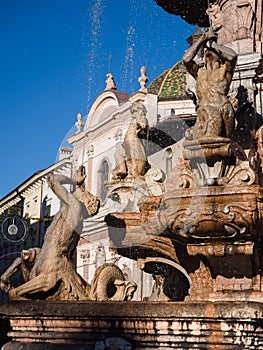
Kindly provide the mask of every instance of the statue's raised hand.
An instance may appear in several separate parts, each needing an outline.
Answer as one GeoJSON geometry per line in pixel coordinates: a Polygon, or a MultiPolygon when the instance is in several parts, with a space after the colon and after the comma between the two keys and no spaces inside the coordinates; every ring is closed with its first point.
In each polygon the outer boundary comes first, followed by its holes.
{"type": "Polygon", "coordinates": [[[0,290],[5,291],[3,292],[8,293],[9,289],[10,291],[11,286],[11,282],[9,278],[6,278],[3,274],[0,278],[0,290]]]}
{"type": "Polygon", "coordinates": [[[206,46],[208,46],[207,44],[208,42],[210,47],[211,45],[211,43],[215,41],[217,41],[218,35],[218,31],[221,27],[222,26],[219,26],[215,27],[211,27],[206,30],[204,34],[204,39],[206,46]]]}

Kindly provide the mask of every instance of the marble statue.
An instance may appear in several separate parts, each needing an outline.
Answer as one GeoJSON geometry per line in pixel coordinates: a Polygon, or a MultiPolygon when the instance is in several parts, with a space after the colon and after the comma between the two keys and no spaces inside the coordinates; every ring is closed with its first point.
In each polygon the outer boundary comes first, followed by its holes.
{"type": "Polygon", "coordinates": [[[113,178],[135,178],[144,176],[148,168],[148,163],[146,154],[146,150],[143,142],[141,138],[147,134],[148,128],[148,122],[146,118],[146,107],[140,102],[136,102],[131,107],[131,114],[132,116],[130,124],[124,138],[124,142],[120,145],[120,149],[116,153],[116,167],[113,172],[113,178]]]}
{"type": "Polygon", "coordinates": [[[11,276],[15,274],[16,272],[20,270],[23,278],[24,282],[28,282],[29,281],[30,273],[35,262],[37,256],[41,250],[40,248],[31,248],[27,250],[22,250],[21,255],[20,257],[16,258],[9,268],[3,274],[0,279],[0,289],[4,291],[7,294],[12,286],[11,283],[11,276]]]}
{"type": "Polygon", "coordinates": [[[147,298],[145,298],[145,300],[150,301],[170,301],[170,298],[163,292],[165,281],[165,276],[160,274],[153,274],[152,276],[155,282],[154,283],[152,290],[152,294],[147,298]]]}
{"type": "Polygon", "coordinates": [[[138,79],[138,80],[140,84],[140,91],[145,92],[147,92],[146,85],[146,84],[148,81],[148,79],[146,75],[146,67],[144,66],[142,66],[140,70],[141,75],[138,79]]]}
{"type": "Polygon", "coordinates": [[[77,120],[75,124],[75,125],[77,129],[78,134],[79,133],[84,125],[82,121],[82,116],[79,112],[77,116],[77,120]]]}
{"type": "Polygon", "coordinates": [[[82,231],[83,223],[83,219],[94,215],[98,212],[100,203],[97,197],[85,190],[84,182],[86,177],[85,168],[86,167],[82,166],[78,169],[76,177],[72,179],[60,174],[50,174],[48,178],[49,185],[53,191],[63,204],[61,208],[55,216],[45,235],[44,242],[42,248],[32,248],[27,251],[23,251],[20,258],[16,259],[14,262],[0,278],[0,286],[2,290],[6,292],[11,300],[26,300],[30,299],[53,300],[95,300],[108,299],[107,294],[108,283],[116,283],[116,293],[123,301],[127,295],[130,300],[137,286],[125,281],[121,270],[113,264],[103,264],[95,274],[95,278],[90,286],[75,270],[72,261],[82,231]],[[25,282],[16,288],[12,287],[11,278],[14,273],[19,269],[20,266],[25,282]],[[71,194],[63,185],[68,184],[72,185],[74,189],[71,194]]]}
{"type": "Polygon", "coordinates": [[[113,75],[111,73],[107,73],[107,78],[105,82],[106,83],[106,87],[105,90],[109,90],[113,89],[116,90],[116,84],[115,84],[113,75]]]}
{"type": "Polygon", "coordinates": [[[208,28],[203,34],[187,51],[183,57],[183,61],[190,74],[196,79],[197,91],[197,96],[199,100],[199,106],[197,112],[197,121],[194,127],[186,132],[186,138],[190,140],[195,139],[211,138],[223,137],[230,138],[233,131],[235,119],[233,108],[227,95],[230,87],[237,59],[236,53],[232,49],[217,44],[217,30],[220,28],[208,28]],[[206,48],[204,59],[205,63],[204,67],[197,64],[194,59],[202,45],[206,48]]]}
{"type": "Polygon", "coordinates": [[[146,117],[146,108],[142,102],[134,102],[131,107],[131,121],[124,137],[123,143],[119,141],[121,136],[119,133],[118,142],[116,146],[115,158],[116,166],[112,173],[112,180],[109,185],[110,191],[110,197],[115,201],[120,203],[119,211],[129,211],[138,210],[138,203],[141,197],[145,195],[150,195],[157,196],[162,194],[164,190],[163,182],[164,180],[164,173],[159,169],[150,165],[147,158],[146,145],[148,129],[148,121],[146,117]]]}

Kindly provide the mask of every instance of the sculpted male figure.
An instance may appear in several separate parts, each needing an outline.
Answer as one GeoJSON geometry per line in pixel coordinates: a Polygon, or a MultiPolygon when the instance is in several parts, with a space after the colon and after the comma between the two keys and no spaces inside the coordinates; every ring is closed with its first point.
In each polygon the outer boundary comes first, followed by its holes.
{"type": "Polygon", "coordinates": [[[82,166],[78,170],[76,179],[72,179],[63,175],[55,174],[51,174],[48,179],[50,187],[57,196],[63,203],[61,210],[55,216],[45,235],[44,243],[42,248],[36,257],[35,262],[27,278],[27,282],[16,288],[11,288],[7,291],[10,299],[31,299],[66,300],[83,300],[88,299],[90,286],[75,272],[73,265],[71,261],[82,231],[83,222],[83,218],[88,216],[95,215],[99,208],[99,200],[84,189],[84,181],[86,176],[84,167],[82,166]],[[74,191],[71,193],[62,185],[67,184],[73,185],[74,191]]]}
{"type": "Polygon", "coordinates": [[[199,100],[199,106],[197,112],[197,120],[193,129],[188,131],[186,135],[186,139],[202,139],[222,137],[230,138],[234,127],[234,110],[227,96],[232,79],[237,59],[237,55],[232,49],[217,44],[217,30],[220,29],[211,27],[189,48],[183,57],[183,61],[188,71],[196,80],[197,96],[199,100]],[[205,66],[203,67],[197,64],[194,59],[196,55],[203,45],[206,49],[204,57],[205,66]]]}

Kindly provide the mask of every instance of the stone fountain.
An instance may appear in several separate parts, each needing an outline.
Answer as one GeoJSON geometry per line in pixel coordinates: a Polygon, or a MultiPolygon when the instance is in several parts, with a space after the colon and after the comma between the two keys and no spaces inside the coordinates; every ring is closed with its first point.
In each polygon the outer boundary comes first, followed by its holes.
{"type": "MultiPolygon", "coordinates": [[[[138,134],[147,130],[147,123],[142,106],[133,107],[134,116],[120,151],[116,156],[116,166],[110,186],[112,195],[121,205],[122,210],[105,216],[113,249],[123,256],[136,260],[141,269],[153,275],[156,284],[150,297],[140,302],[130,302],[136,287],[133,282],[125,281],[120,271],[115,266],[103,266],[95,275],[93,285],[88,285],[72,268],[69,261],[78,241],[83,215],[79,202],[86,206],[85,215],[93,215],[98,209],[98,200],[83,189],[84,169],[80,169],[76,179],[50,178],[50,187],[65,203],[63,210],[78,211],[78,220],[72,222],[73,232],[63,220],[63,212],[59,213],[53,225],[54,232],[59,232],[64,223],[62,253],[54,248],[54,239],[50,230],[41,251],[26,251],[1,277],[1,286],[9,295],[12,302],[1,306],[0,313],[10,319],[12,329],[9,333],[12,340],[2,349],[95,349],[256,349],[263,349],[262,228],[263,201],[262,192],[262,163],[263,128],[260,124],[261,112],[258,107],[261,93],[262,65],[252,66],[259,56],[261,23],[258,14],[262,12],[262,4],[252,1],[218,1],[211,2],[206,14],[202,13],[200,23],[209,17],[212,24],[185,53],[183,61],[189,73],[195,80],[193,91],[197,105],[197,121],[185,134],[183,156],[167,179],[164,193],[161,174],[149,164],[138,134]],[[9,278],[19,267],[25,274],[25,283],[13,289],[9,278]],[[72,183],[76,189],[73,202],[69,205],[68,198],[72,198],[63,188],[63,183],[72,183]],[[204,64],[200,65],[195,59],[200,50],[205,49],[204,64]],[[59,266],[58,271],[46,260],[51,254],[59,266]],[[106,282],[98,287],[101,275],[108,268],[106,282]],[[226,23],[227,14],[239,14],[232,23],[226,23]],[[155,183],[151,182],[151,171],[158,174],[155,183]],[[137,200],[131,205],[129,199],[132,195],[137,200]]],[[[169,11],[184,15],[182,7],[175,0],[175,6],[169,6],[169,11]]],[[[155,1],[167,8],[172,1],[155,1]]],[[[187,0],[188,5],[196,2],[187,0]]]]}
{"type": "Polygon", "coordinates": [[[209,28],[184,55],[183,60],[189,72],[195,78],[198,103],[196,124],[185,133],[183,159],[167,181],[167,191],[161,196],[145,196],[140,199],[140,213],[113,213],[106,218],[110,231],[113,244],[121,254],[138,260],[142,269],[163,276],[159,286],[162,290],[160,294],[171,300],[205,300],[209,301],[236,300],[262,301],[261,278],[262,263],[261,248],[261,229],[262,203],[257,150],[261,147],[253,139],[248,150],[238,139],[238,132],[234,137],[235,125],[235,111],[228,95],[237,60],[237,54],[231,48],[217,44],[217,28],[209,28]],[[206,46],[205,67],[201,67],[193,60],[202,46],[206,46]],[[166,286],[174,284],[176,279],[179,285],[173,290],[166,286]]]}

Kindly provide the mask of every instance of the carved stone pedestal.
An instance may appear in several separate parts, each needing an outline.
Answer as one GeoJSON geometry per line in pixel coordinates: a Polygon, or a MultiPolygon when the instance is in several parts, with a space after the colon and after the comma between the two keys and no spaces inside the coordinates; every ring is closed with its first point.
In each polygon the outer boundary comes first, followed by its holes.
{"type": "Polygon", "coordinates": [[[185,349],[225,349],[230,350],[251,349],[263,349],[263,307],[261,303],[245,302],[241,303],[211,302],[185,302],[179,303],[159,302],[32,302],[14,302],[0,306],[0,315],[10,319],[12,330],[9,334],[12,341],[3,346],[2,350],[85,350],[109,350],[118,349],[122,350],[185,349]]]}

